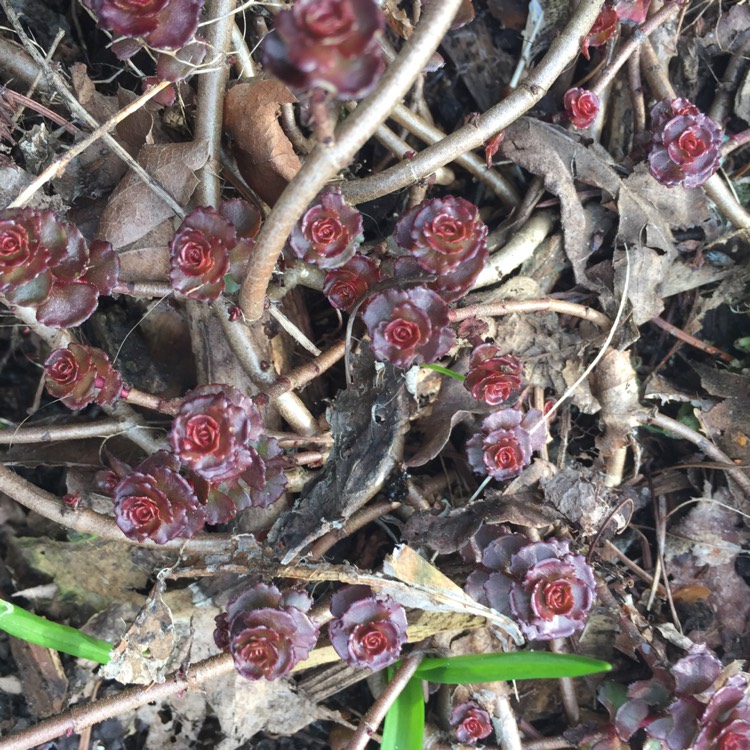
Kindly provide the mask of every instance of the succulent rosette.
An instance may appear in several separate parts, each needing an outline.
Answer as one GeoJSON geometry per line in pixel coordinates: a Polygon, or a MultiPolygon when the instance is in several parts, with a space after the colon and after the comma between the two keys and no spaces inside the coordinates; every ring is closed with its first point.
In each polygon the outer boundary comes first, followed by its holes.
{"type": "Polygon", "coordinates": [[[316,643],[319,629],[306,614],[313,602],[305,592],[293,591],[283,594],[276,587],[260,583],[238,595],[227,604],[227,611],[216,617],[215,642],[220,649],[231,652],[237,672],[245,678],[255,680],[263,678],[273,680],[286,674],[298,663],[306,658],[316,643]]]}
{"type": "Polygon", "coordinates": [[[83,0],[85,5],[96,15],[101,26],[119,36],[132,37],[141,37],[153,48],[177,49],[184,46],[190,41],[196,31],[204,0],[83,0]]]}
{"type": "Polygon", "coordinates": [[[646,20],[651,0],[618,0],[615,5],[614,8],[618,18],[621,22],[625,22],[637,25],[642,23],[646,20]]]}
{"type": "Polygon", "coordinates": [[[277,15],[274,30],[264,38],[261,47],[262,63],[269,71],[297,93],[306,93],[318,87],[341,99],[360,99],[367,95],[375,86],[385,67],[384,55],[378,41],[383,33],[385,25],[384,15],[375,0],[297,0],[291,9],[282,11],[277,15]]]}
{"type": "Polygon", "coordinates": [[[12,304],[35,307],[37,320],[43,324],[58,327],[79,325],[95,312],[99,295],[109,294],[117,281],[119,270],[119,259],[109,243],[97,241],[89,248],[80,232],[74,225],[62,220],[52,211],[27,208],[0,210],[0,290],[12,304]]]}
{"type": "Polygon", "coordinates": [[[289,247],[296,257],[325,269],[335,268],[343,265],[352,258],[362,240],[362,216],[357,210],[346,203],[339,188],[330,188],[323,191],[305,213],[293,229],[289,241],[289,247]]]}
{"type": "Polygon", "coordinates": [[[170,439],[173,450],[180,460],[201,477],[214,484],[235,479],[256,460],[257,452],[248,444],[259,437],[263,427],[261,414],[250,399],[238,390],[228,385],[212,384],[197,387],[186,395],[170,432],[170,439]]]}
{"type": "Polygon", "coordinates": [[[587,60],[590,58],[589,51],[589,47],[596,47],[604,45],[615,33],[619,20],[617,13],[612,5],[605,3],[595,21],[592,27],[582,43],[581,52],[587,60]]]}
{"type": "Polygon", "coordinates": [[[458,741],[462,743],[473,744],[489,736],[493,730],[491,718],[488,712],[472,701],[456,705],[453,709],[450,716],[450,724],[454,729],[458,741]]]}
{"type": "Polygon", "coordinates": [[[426,200],[406,213],[397,224],[394,237],[399,247],[409,252],[423,270],[438,277],[440,283],[435,288],[448,302],[460,298],[471,286],[488,259],[487,242],[487,227],[479,216],[478,208],[469,201],[453,196],[426,200]]]}
{"type": "Polygon", "coordinates": [[[455,335],[449,326],[448,307],[439,295],[424,287],[418,286],[408,290],[390,289],[373,295],[362,316],[372,341],[371,346],[377,359],[390,362],[395,366],[407,369],[416,364],[435,361],[449,350],[455,341],[455,335]]]}
{"type": "Polygon", "coordinates": [[[357,302],[363,299],[368,292],[382,278],[377,262],[368,257],[356,254],[342,266],[328,271],[325,277],[322,291],[333,307],[350,313],[357,302]]]}
{"type": "Polygon", "coordinates": [[[652,176],[667,187],[681,186],[685,188],[695,188],[705,183],[718,169],[721,157],[720,147],[722,138],[722,129],[714,120],[699,111],[686,99],[671,100],[666,100],[656,105],[652,111],[652,128],[654,136],[649,155],[649,170],[652,176]],[[675,115],[668,119],[670,114],[675,115]]]}
{"type": "Polygon", "coordinates": [[[336,592],[331,601],[331,612],[334,618],[329,625],[329,638],[336,653],[351,666],[373,669],[381,669],[391,664],[399,658],[401,648],[406,641],[407,619],[402,606],[386,596],[374,596],[368,586],[348,586],[336,592]]]}
{"type": "Polygon", "coordinates": [[[470,358],[468,370],[464,382],[464,386],[474,398],[493,406],[497,406],[510,401],[518,396],[522,388],[523,364],[517,357],[509,354],[500,354],[500,349],[492,344],[483,344],[474,349],[470,358]]]}
{"type": "Polygon", "coordinates": [[[123,393],[123,382],[120,373],[113,369],[106,354],[99,349],[71,342],[67,348],[60,348],[52,351],[45,361],[44,379],[47,390],[54,397],[59,399],[69,408],[78,410],[94,402],[101,406],[113,404],[123,393]]]}
{"type": "Polygon", "coordinates": [[[190,484],[179,473],[180,463],[174,456],[166,451],[158,451],[125,475],[114,488],[113,502],[116,522],[125,535],[140,542],[150,539],[159,544],[163,544],[177,537],[190,538],[205,525],[205,513],[190,484]]]}
{"type": "Polygon", "coordinates": [[[172,287],[183,295],[199,301],[212,301],[218,298],[224,288],[224,277],[230,268],[229,253],[238,241],[235,227],[214,208],[198,207],[187,215],[175,234],[170,246],[170,268],[169,277],[172,287]]]}
{"type": "Polygon", "coordinates": [[[510,408],[494,412],[483,421],[481,430],[466,443],[467,457],[470,465],[476,473],[488,475],[499,481],[517,476],[523,468],[530,463],[533,451],[540,449],[545,442],[547,434],[542,413],[532,408],[525,414],[518,410],[510,408]]]}
{"type": "Polygon", "coordinates": [[[595,597],[595,581],[592,570],[583,556],[571,554],[567,542],[555,540],[543,542],[530,542],[524,535],[508,533],[495,539],[484,549],[481,566],[468,577],[465,588],[469,595],[516,620],[525,636],[530,640],[546,640],[568,636],[582,628],[595,597]]]}
{"type": "Polygon", "coordinates": [[[723,670],[721,662],[702,644],[692,646],[686,656],[676,662],[670,669],[657,663],[651,665],[655,676],[651,679],[632,683],[628,690],[629,700],[620,706],[615,717],[615,726],[620,738],[626,742],[640,729],[644,729],[648,739],[653,745],[673,750],[739,750],[750,746],[750,696],[748,692],[748,675],[744,673],[736,674],[734,669],[723,670]]]}
{"type": "Polygon", "coordinates": [[[565,93],[563,101],[564,107],[572,125],[577,128],[582,129],[591,126],[598,116],[600,108],[600,100],[597,94],[591,91],[580,88],[572,88],[565,93]]]}

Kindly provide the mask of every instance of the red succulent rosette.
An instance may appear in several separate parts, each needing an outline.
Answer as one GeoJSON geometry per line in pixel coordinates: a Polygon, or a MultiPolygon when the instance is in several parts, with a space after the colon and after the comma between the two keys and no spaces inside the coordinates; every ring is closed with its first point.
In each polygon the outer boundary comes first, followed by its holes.
{"type": "Polygon", "coordinates": [[[589,58],[589,48],[601,46],[607,42],[615,33],[619,19],[616,11],[611,5],[605,4],[602,8],[593,25],[583,42],[581,48],[581,52],[588,61],[589,58]]]}
{"type": "Polygon", "coordinates": [[[289,247],[296,257],[325,269],[335,268],[343,265],[352,258],[362,240],[362,218],[360,212],[347,204],[339,188],[331,188],[322,192],[301,218],[292,231],[289,241],[289,247]]]}
{"type": "Polygon", "coordinates": [[[641,24],[646,20],[651,0],[618,0],[614,7],[616,13],[620,21],[637,25],[641,24]]]}
{"type": "Polygon", "coordinates": [[[413,365],[432,362],[447,353],[455,341],[455,335],[449,325],[448,307],[439,295],[424,287],[418,286],[408,290],[390,289],[373,295],[362,317],[370,335],[372,349],[377,359],[389,362],[406,370],[413,365]]]}
{"type": "Polygon", "coordinates": [[[403,607],[388,597],[373,596],[369,586],[348,586],[336,592],[331,601],[331,612],[334,618],[329,625],[329,638],[336,653],[351,666],[373,669],[381,669],[391,664],[399,658],[401,648],[406,641],[407,620],[403,607]]]}
{"type": "Polygon", "coordinates": [[[121,395],[123,390],[123,382],[120,373],[113,369],[106,354],[99,349],[71,342],[67,348],[54,349],[46,359],[44,375],[46,388],[52,396],[59,399],[70,409],[81,409],[94,402],[101,406],[113,404],[121,395]]]}
{"type": "Polygon", "coordinates": [[[232,654],[235,666],[240,675],[248,679],[255,680],[263,678],[270,680],[280,677],[287,673],[298,663],[306,658],[316,643],[319,629],[306,614],[311,604],[311,598],[303,592],[294,591],[283,594],[274,586],[258,584],[230,600],[226,613],[217,616],[214,640],[219,648],[232,654]]]}
{"type": "Polygon", "coordinates": [[[455,706],[450,714],[450,724],[454,729],[458,741],[462,743],[473,744],[489,736],[493,730],[490,714],[473,701],[469,701],[455,706]]]}
{"type": "Polygon", "coordinates": [[[0,210],[0,290],[12,304],[35,307],[37,319],[42,324],[58,327],[79,325],[94,313],[100,294],[108,294],[116,284],[119,271],[119,259],[109,243],[99,241],[92,244],[90,251],[79,230],[73,225],[62,220],[53,211],[24,208],[0,210]]]}
{"type": "Polygon", "coordinates": [[[127,537],[139,541],[150,539],[161,545],[177,537],[190,538],[205,525],[205,513],[191,486],[179,473],[179,461],[167,451],[158,451],[132,470],[115,486],[113,499],[116,523],[127,537]]]}
{"type": "Polygon", "coordinates": [[[83,0],[85,5],[95,13],[101,26],[119,36],[132,37],[142,37],[152,48],[176,49],[184,46],[191,40],[197,29],[204,0],[83,0]]]}
{"type": "Polygon", "coordinates": [[[530,640],[546,640],[568,636],[582,628],[594,600],[595,582],[592,569],[583,556],[571,554],[568,543],[555,540],[543,542],[530,542],[523,534],[505,534],[493,540],[484,550],[480,567],[469,576],[466,583],[466,592],[479,601],[516,620],[525,636],[530,640]]]}
{"type": "Polygon", "coordinates": [[[297,0],[291,9],[281,11],[276,18],[275,29],[263,39],[261,47],[262,63],[269,71],[297,93],[306,93],[318,87],[341,99],[361,99],[373,89],[385,67],[384,55],[378,41],[385,27],[385,20],[382,12],[375,0],[297,0]]]}
{"type": "Polygon", "coordinates": [[[325,277],[322,291],[333,307],[347,312],[351,312],[356,303],[364,297],[382,278],[377,262],[367,256],[355,255],[342,266],[328,271],[325,277]]]}
{"type": "Polygon", "coordinates": [[[681,186],[685,188],[695,188],[705,183],[718,169],[721,157],[722,128],[712,119],[701,113],[688,100],[678,99],[657,103],[652,112],[654,136],[649,156],[649,170],[652,176],[667,187],[681,186]],[[668,115],[676,113],[674,117],[667,119],[668,115]]]}
{"type": "Polygon", "coordinates": [[[600,108],[600,100],[596,93],[582,88],[572,88],[567,91],[563,98],[564,107],[572,125],[579,129],[583,129],[591,126],[598,116],[600,108]]]}
{"type": "Polygon", "coordinates": [[[500,350],[494,344],[483,344],[476,348],[472,353],[469,364],[469,368],[464,381],[464,386],[474,398],[493,406],[497,406],[508,402],[517,397],[522,388],[523,364],[517,357],[507,354],[500,354],[500,350]]]}
{"type": "Polygon", "coordinates": [[[479,216],[478,208],[469,201],[453,196],[426,200],[406,213],[397,224],[394,237],[398,245],[412,255],[423,270],[433,274],[440,274],[453,272],[463,265],[479,257],[483,265],[487,259],[487,227],[479,216]]]}
{"type": "Polygon", "coordinates": [[[468,462],[476,473],[489,475],[497,480],[505,480],[516,476],[530,463],[533,451],[540,449],[546,440],[546,427],[543,422],[543,415],[539,410],[531,409],[525,414],[518,410],[510,408],[491,413],[483,422],[481,432],[473,436],[466,444],[468,462]]]}
{"type": "Polygon", "coordinates": [[[194,472],[209,482],[216,484],[236,478],[256,460],[256,453],[248,443],[260,436],[262,429],[262,419],[260,413],[249,398],[236,389],[228,385],[212,384],[197,387],[186,395],[170,432],[170,441],[175,454],[194,472]]]}
{"type": "Polygon", "coordinates": [[[238,242],[237,234],[234,226],[214,208],[198,207],[187,215],[177,231],[170,245],[170,283],[175,290],[188,297],[200,301],[212,301],[218,298],[225,286],[224,277],[230,269],[230,252],[238,242]]]}

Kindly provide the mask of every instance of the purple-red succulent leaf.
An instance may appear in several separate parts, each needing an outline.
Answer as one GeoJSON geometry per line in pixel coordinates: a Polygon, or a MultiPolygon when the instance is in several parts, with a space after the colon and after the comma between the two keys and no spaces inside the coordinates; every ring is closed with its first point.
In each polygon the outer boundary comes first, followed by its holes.
{"type": "Polygon", "coordinates": [[[382,278],[377,262],[369,257],[356,254],[342,266],[327,271],[323,286],[323,292],[333,307],[350,313],[357,302],[363,299],[367,294],[382,278]]]}
{"type": "Polygon", "coordinates": [[[719,675],[722,668],[721,662],[702,644],[698,644],[691,649],[689,654],[676,662],[670,670],[675,682],[674,691],[677,696],[693,695],[708,689],[719,675]]]}
{"type": "Polygon", "coordinates": [[[615,5],[614,8],[618,18],[621,22],[626,22],[637,25],[641,24],[646,20],[651,0],[618,0],[615,5]]]}
{"type": "Polygon", "coordinates": [[[93,285],[101,296],[109,295],[119,281],[120,265],[120,258],[109,242],[94,240],[89,247],[89,267],[81,280],[93,285]]]}
{"type": "Polygon", "coordinates": [[[573,126],[580,129],[584,129],[592,125],[598,116],[600,108],[600,99],[596,93],[580,88],[573,88],[568,90],[564,96],[563,103],[567,114],[573,126]]]}
{"type": "Polygon", "coordinates": [[[649,706],[643,699],[633,699],[625,702],[617,711],[615,719],[615,725],[618,735],[623,741],[627,741],[642,727],[650,712],[649,706]]]}
{"type": "Polygon", "coordinates": [[[51,327],[73,327],[83,324],[96,310],[99,296],[98,291],[94,285],[84,282],[71,282],[69,283],[53,283],[46,300],[39,305],[36,310],[36,315],[38,322],[51,327]]]}
{"type": "Polygon", "coordinates": [[[254,239],[258,234],[262,225],[263,217],[259,210],[252,204],[240,198],[234,198],[222,202],[219,209],[220,214],[229,222],[234,226],[238,237],[246,239],[254,239]]]}
{"type": "Polygon", "coordinates": [[[261,48],[263,66],[298,93],[309,92],[317,88],[330,92],[334,97],[360,99],[367,95],[375,85],[385,67],[384,55],[378,41],[385,27],[384,15],[375,0],[298,0],[290,10],[284,10],[277,15],[274,31],[264,38],[261,48]]]}
{"type": "Polygon", "coordinates": [[[289,246],[296,257],[325,269],[335,268],[343,265],[352,258],[362,240],[362,217],[358,210],[347,204],[339,188],[328,188],[322,192],[294,227],[289,240],[289,246]]]}
{"type": "Polygon", "coordinates": [[[517,399],[522,388],[523,366],[519,359],[511,355],[500,355],[498,348],[491,344],[484,344],[475,349],[470,359],[469,368],[464,381],[464,386],[474,398],[493,406],[497,406],[517,399]]]}
{"type": "Polygon", "coordinates": [[[450,714],[450,725],[454,728],[457,740],[462,743],[475,744],[480,740],[489,736],[493,730],[490,714],[473,701],[469,701],[455,706],[450,714]]]}
{"type": "Polygon", "coordinates": [[[589,48],[603,45],[612,37],[616,30],[619,19],[613,7],[606,3],[602,8],[591,29],[585,38],[581,47],[581,51],[585,58],[589,60],[589,48]]]}
{"type": "Polygon", "coordinates": [[[509,534],[505,534],[492,540],[485,548],[483,552],[481,561],[483,566],[492,570],[498,571],[508,567],[513,556],[518,551],[529,544],[529,539],[526,535],[518,533],[513,533],[509,534]]]}
{"type": "Polygon", "coordinates": [[[417,286],[407,290],[389,289],[372,296],[362,316],[372,341],[371,346],[377,359],[389,361],[396,366],[406,369],[416,364],[433,362],[448,352],[455,340],[455,335],[449,325],[448,307],[440,296],[424,287],[417,286]]]}

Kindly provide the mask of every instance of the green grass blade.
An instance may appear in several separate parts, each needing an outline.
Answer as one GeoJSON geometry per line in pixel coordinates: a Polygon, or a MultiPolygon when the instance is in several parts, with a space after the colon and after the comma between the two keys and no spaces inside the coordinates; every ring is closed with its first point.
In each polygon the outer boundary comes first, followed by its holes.
{"type": "Polygon", "coordinates": [[[430,369],[434,371],[463,382],[465,380],[465,376],[458,373],[450,369],[436,364],[433,363],[429,364],[424,364],[420,366],[425,369],[430,369]]]}
{"type": "Polygon", "coordinates": [[[54,623],[42,617],[33,614],[0,598],[0,629],[15,637],[41,646],[51,648],[75,656],[106,664],[110,661],[110,653],[113,647],[110,643],[89,636],[74,628],[54,623]]]}
{"type": "Polygon", "coordinates": [[[381,745],[381,750],[421,750],[423,743],[425,716],[424,700],[421,679],[412,678],[398,697],[388,712],[385,719],[381,745]]]}
{"type": "Polygon", "coordinates": [[[443,658],[425,658],[417,669],[415,675],[430,682],[444,684],[468,684],[501,680],[573,677],[611,670],[611,665],[603,661],[570,654],[558,654],[546,652],[523,651],[504,654],[487,654],[471,655],[443,658]]]}

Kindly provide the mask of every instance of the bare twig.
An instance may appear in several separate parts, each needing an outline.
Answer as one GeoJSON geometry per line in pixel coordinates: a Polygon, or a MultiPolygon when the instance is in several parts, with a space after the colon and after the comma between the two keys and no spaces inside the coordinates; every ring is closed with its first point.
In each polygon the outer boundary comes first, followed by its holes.
{"type": "Polygon", "coordinates": [[[492,317],[525,312],[555,312],[578,317],[593,323],[604,330],[610,328],[611,322],[607,316],[587,306],[567,301],[550,298],[544,298],[533,300],[508,300],[501,302],[484,303],[450,311],[449,316],[451,322],[459,322],[471,317],[480,316],[492,317]]]}
{"type": "Polygon", "coordinates": [[[61,425],[48,425],[28,427],[20,427],[15,430],[7,429],[0,431],[0,445],[30,444],[69,440],[77,440],[110,436],[124,433],[139,426],[135,423],[109,419],[95,422],[61,425]]]}
{"type": "Polygon", "coordinates": [[[437,168],[457,159],[460,155],[477,148],[494,135],[505,128],[535,105],[546,93],[561,73],[579,53],[581,40],[592,26],[602,5],[602,0],[583,0],[576,9],[571,19],[555,40],[539,65],[521,86],[484,114],[474,123],[466,125],[436,144],[423,150],[413,159],[401,163],[375,176],[355,181],[347,188],[349,200],[356,203],[368,201],[401,189],[433,173],[437,168]]]}

